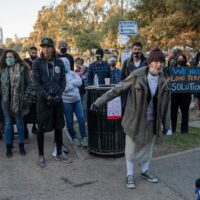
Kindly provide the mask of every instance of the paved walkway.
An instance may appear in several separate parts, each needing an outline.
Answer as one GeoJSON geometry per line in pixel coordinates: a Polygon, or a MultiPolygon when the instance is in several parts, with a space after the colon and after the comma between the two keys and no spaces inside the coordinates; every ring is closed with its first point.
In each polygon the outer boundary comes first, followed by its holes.
{"type": "Polygon", "coordinates": [[[189,123],[190,128],[191,127],[200,128],[200,121],[192,121],[190,122],[189,123]]]}
{"type": "MultiPolygon", "coordinates": [[[[195,199],[194,192],[194,183],[196,179],[200,177],[200,149],[179,154],[159,158],[152,161],[152,171],[160,178],[160,183],[156,184],[149,183],[142,179],[139,174],[139,167],[136,168],[136,174],[135,178],[137,186],[136,190],[130,190],[125,187],[125,174],[126,172],[124,158],[100,158],[95,156],[89,155],[85,149],[74,147],[68,144],[71,150],[71,154],[74,160],[73,164],[66,164],[54,160],[51,156],[53,138],[51,134],[45,135],[45,151],[48,167],[41,169],[36,166],[37,155],[36,140],[34,135],[30,144],[25,145],[28,153],[26,157],[21,157],[18,152],[18,146],[15,142],[14,154],[13,158],[9,159],[5,157],[5,149],[1,140],[0,145],[0,200],[132,200],[191,200],[195,199]]],[[[66,137],[64,142],[68,143],[66,137]]]]}

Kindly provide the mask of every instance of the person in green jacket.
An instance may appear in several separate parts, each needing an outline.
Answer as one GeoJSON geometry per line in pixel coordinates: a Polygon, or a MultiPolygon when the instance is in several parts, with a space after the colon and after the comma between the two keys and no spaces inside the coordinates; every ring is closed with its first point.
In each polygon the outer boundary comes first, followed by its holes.
{"type": "Polygon", "coordinates": [[[119,83],[113,88],[100,97],[92,104],[91,109],[95,110],[103,104],[121,95],[121,92],[128,91],[127,102],[122,122],[122,126],[126,135],[125,153],[127,168],[126,186],[131,189],[135,188],[134,173],[134,165],[135,161],[139,161],[141,164],[141,175],[150,182],[157,183],[158,179],[150,173],[149,166],[152,155],[153,145],[155,136],[160,139],[162,132],[161,124],[164,130],[170,130],[170,81],[162,71],[165,61],[164,55],[158,47],[154,47],[151,51],[148,60],[148,65],[134,71],[124,80],[119,83]]]}

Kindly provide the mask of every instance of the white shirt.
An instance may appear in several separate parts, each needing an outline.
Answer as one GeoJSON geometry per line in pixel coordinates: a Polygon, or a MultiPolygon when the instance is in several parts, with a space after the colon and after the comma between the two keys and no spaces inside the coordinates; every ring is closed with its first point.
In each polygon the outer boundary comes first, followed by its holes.
{"type": "Polygon", "coordinates": [[[155,95],[158,85],[158,80],[159,76],[158,75],[154,76],[149,73],[148,72],[147,79],[150,89],[151,93],[151,100],[148,106],[147,113],[147,120],[149,121],[154,120],[154,113],[153,100],[153,96],[155,95]]]}
{"type": "Polygon", "coordinates": [[[141,60],[135,62],[134,60],[134,63],[135,67],[139,68],[138,67],[140,66],[141,60]]]}

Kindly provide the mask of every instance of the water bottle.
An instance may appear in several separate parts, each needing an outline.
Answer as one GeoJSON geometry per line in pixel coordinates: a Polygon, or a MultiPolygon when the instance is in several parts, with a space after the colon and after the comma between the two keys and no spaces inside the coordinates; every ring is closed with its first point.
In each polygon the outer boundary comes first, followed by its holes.
{"type": "Polygon", "coordinates": [[[99,87],[99,81],[98,76],[99,75],[95,74],[94,79],[94,86],[99,87]]]}

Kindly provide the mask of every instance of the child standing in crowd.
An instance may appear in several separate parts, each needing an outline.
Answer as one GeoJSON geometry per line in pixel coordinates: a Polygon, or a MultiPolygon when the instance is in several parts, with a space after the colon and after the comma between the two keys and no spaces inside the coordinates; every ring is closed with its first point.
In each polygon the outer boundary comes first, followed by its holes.
{"type": "Polygon", "coordinates": [[[60,58],[63,62],[65,66],[66,78],[66,86],[62,96],[64,104],[64,111],[66,119],[67,127],[69,133],[71,138],[77,146],[83,145],[85,147],[89,146],[88,145],[88,141],[86,131],[84,116],[81,100],[79,89],[79,88],[82,84],[82,80],[81,79],[75,72],[71,71],[67,64],[67,62],[66,58],[60,58]],[[78,121],[80,134],[82,138],[81,141],[77,138],[76,133],[74,129],[73,122],[74,124],[73,118],[73,114],[74,112],[78,121]]]}
{"type": "Polygon", "coordinates": [[[19,148],[21,156],[26,154],[24,147],[24,129],[23,116],[28,114],[29,110],[28,99],[28,94],[30,83],[30,79],[28,66],[24,63],[16,52],[12,50],[5,50],[2,56],[1,65],[1,80],[2,102],[2,107],[4,118],[4,127],[5,141],[7,150],[6,157],[12,157],[12,150],[13,128],[13,123],[12,119],[14,118],[16,123],[19,137],[19,148]]]}

